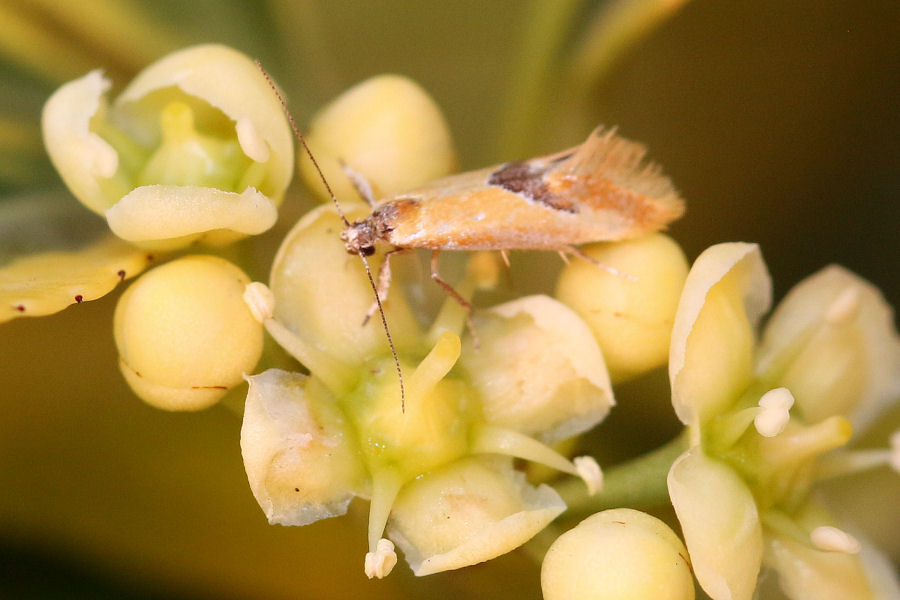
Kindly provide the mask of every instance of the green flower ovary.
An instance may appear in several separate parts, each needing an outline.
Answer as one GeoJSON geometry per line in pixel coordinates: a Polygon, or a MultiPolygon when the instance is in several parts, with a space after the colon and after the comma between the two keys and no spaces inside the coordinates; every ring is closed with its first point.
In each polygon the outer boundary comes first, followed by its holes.
{"type": "MultiPolygon", "coordinates": [[[[407,386],[405,408],[401,410],[397,373],[390,358],[383,358],[366,365],[365,375],[355,389],[338,401],[354,427],[370,473],[390,469],[407,481],[467,454],[469,428],[475,414],[477,405],[473,400],[474,394],[465,382],[453,375],[446,376],[423,394],[407,386]]],[[[404,364],[404,375],[413,370],[404,364]]]]}

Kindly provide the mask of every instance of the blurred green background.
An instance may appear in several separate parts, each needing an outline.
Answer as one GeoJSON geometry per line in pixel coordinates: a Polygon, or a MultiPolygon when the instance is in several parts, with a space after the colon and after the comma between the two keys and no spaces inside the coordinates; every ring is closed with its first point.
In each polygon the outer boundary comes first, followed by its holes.
{"type": "MultiPolygon", "coordinates": [[[[777,298],[804,276],[831,262],[839,262],[879,285],[893,306],[900,305],[900,116],[900,3],[894,1],[690,2],[615,54],[591,61],[589,49],[617,33],[593,25],[606,4],[566,0],[315,2],[89,0],[78,5],[50,0],[0,0],[0,193],[0,220],[13,202],[50,196],[62,186],[43,155],[38,127],[41,104],[58,84],[103,66],[120,87],[146,63],[178,47],[210,40],[229,44],[261,60],[288,93],[291,107],[301,123],[338,92],[373,74],[402,73],[420,82],[446,111],[464,169],[545,153],[581,142],[595,124],[617,125],[622,135],[645,142],[688,201],[688,214],[670,230],[691,259],[713,242],[759,241],[773,275],[777,298]]],[[[402,563],[386,581],[368,583],[362,573],[366,503],[353,504],[350,516],[295,529],[268,526],[249,491],[240,458],[238,417],[221,407],[199,414],[169,414],[146,407],[130,393],[117,371],[110,326],[117,293],[49,317],[0,324],[0,597],[71,598],[427,598],[434,596],[540,598],[538,571],[521,552],[462,571],[415,580],[402,563]]],[[[664,401],[644,399],[658,376],[623,388],[615,414],[595,436],[633,447],[652,447],[675,430],[664,401]],[[638,440],[627,441],[634,418],[643,419],[638,440]]],[[[836,491],[864,489],[860,515],[874,538],[898,561],[900,547],[897,513],[883,513],[900,498],[898,477],[877,486],[867,474],[836,491]]],[[[283,223],[257,247],[273,249],[301,208],[299,187],[285,202],[283,223]]]]}

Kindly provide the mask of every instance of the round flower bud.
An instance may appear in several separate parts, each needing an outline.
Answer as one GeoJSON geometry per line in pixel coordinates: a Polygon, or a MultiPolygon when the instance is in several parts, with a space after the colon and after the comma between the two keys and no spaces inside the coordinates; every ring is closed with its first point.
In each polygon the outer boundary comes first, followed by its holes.
{"type": "Polygon", "coordinates": [[[120,370],[136,394],[151,405],[168,410],[199,410],[211,406],[231,388],[242,382],[242,374],[253,369],[261,355],[263,342],[262,325],[255,319],[243,299],[244,288],[251,280],[238,268],[224,259],[212,256],[188,256],[153,269],[135,282],[119,299],[114,318],[114,335],[119,354],[120,370]]]}
{"type": "Polygon", "coordinates": [[[542,566],[541,579],[544,600],[693,600],[694,587],[686,548],[673,531],[659,519],[633,509],[615,509],[601,512],[586,519],[573,529],[559,537],[548,550],[542,566]]]}
{"type": "Polygon", "coordinates": [[[670,336],[675,313],[688,269],[686,258],[678,245],[666,235],[655,234],[624,242],[595,244],[582,249],[600,265],[581,259],[572,260],[564,269],[557,282],[556,297],[576,311],[590,326],[601,348],[613,382],[622,381],[665,364],[668,357],[670,336]],[[616,269],[617,275],[602,267],[616,269]]]}
{"type": "MultiPolygon", "coordinates": [[[[342,164],[361,176],[371,187],[371,192],[375,199],[398,194],[453,172],[458,165],[449,128],[440,110],[432,98],[415,82],[397,75],[381,75],[365,81],[349,89],[318,113],[311,121],[307,141],[333,191],[340,200],[360,198],[342,164]]],[[[304,181],[325,201],[329,197],[314,167],[308,159],[301,154],[300,167],[304,181]]]]}

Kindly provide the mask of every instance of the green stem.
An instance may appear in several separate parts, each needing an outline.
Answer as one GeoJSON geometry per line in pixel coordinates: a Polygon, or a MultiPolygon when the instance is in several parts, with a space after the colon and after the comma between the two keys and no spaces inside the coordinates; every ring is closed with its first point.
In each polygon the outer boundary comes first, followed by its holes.
{"type": "Polygon", "coordinates": [[[498,146],[496,154],[500,156],[521,157],[533,152],[535,148],[529,147],[546,106],[545,100],[554,89],[553,80],[562,47],[573,28],[573,20],[579,13],[584,0],[535,0],[523,13],[525,21],[520,30],[521,37],[518,41],[518,61],[512,66],[506,104],[501,113],[503,130],[497,138],[498,146]]]}
{"type": "Polygon", "coordinates": [[[624,507],[639,508],[656,506],[668,502],[667,475],[673,461],[688,448],[688,438],[685,432],[664,445],[638,457],[604,471],[604,480],[602,492],[592,497],[586,494],[583,483],[577,480],[566,480],[555,487],[568,506],[566,518],[577,518],[606,509],[624,507]]]}

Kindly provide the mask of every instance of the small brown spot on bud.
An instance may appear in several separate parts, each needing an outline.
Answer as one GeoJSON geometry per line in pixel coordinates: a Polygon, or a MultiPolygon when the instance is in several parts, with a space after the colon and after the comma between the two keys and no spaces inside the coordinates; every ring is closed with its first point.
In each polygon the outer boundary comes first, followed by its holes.
{"type": "Polygon", "coordinates": [[[124,280],[126,276],[126,271],[124,270],[119,270],[117,273],[117,274],[120,279],[120,281],[124,281],[124,280]]]}
{"type": "Polygon", "coordinates": [[[20,304],[14,307],[18,312],[25,312],[26,309],[25,306],[20,304]]]}
{"type": "Polygon", "coordinates": [[[83,302],[83,296],[80,294],[74,296],[75,301],[80,304],[81,303],[83,302]]]}

